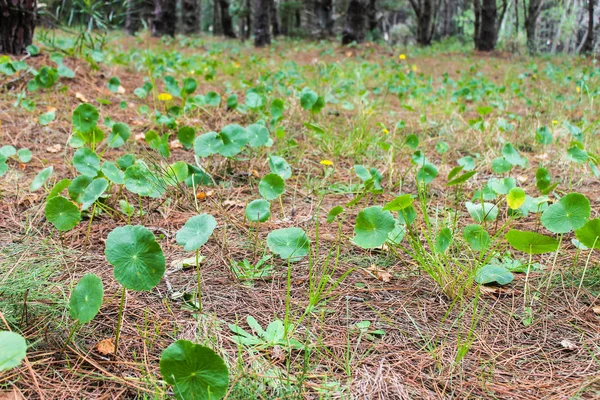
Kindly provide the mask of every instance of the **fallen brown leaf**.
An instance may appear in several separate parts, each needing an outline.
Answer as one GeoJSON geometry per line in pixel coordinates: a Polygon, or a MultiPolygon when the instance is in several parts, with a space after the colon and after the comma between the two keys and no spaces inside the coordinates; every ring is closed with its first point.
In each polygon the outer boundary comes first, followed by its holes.
{"type": "Polygon", "coordinates": [[[387,271],[376,266],[377,265],[373,265],[366,269],[366,270],[372,274],[375,278],[384,282],[384,283],[388,283],[391,281],[392,275],[387,271]]]}
{"type": "Polygon", "coordinates": [[[82,93],[78,92],[76,92],[75,97],[80,101],[84,103],[88,103],[89,101],[82,93]]]}
{"type": "Polygon", "coordinates": [[[176,149],[183,148],[183,145],[179,142],[180,141],[176,139],[169,142],[169,145],[170,149],[176,149]]]}
{"type": "Polygon", "coordinates": [[[560,343],[561,346],[566,349],[571,351],[576,350],[578,346],[574,343],[571,341],[567,339],[563,339],[560,343]]]}
{"type": "Polygon", "coordinates": [[[50,153],[57,153],[61,151],[62,147],[60,144],[55,144],[46,148],[46,151],[50,153]]]}
{"type": "Polygon", "coordinates": [[[0,392],[0,400],[23,400],[24,398],[21,393],[18,392],[16,388],[13,388],[12,391],[8,392],[0,392]]]}
{"type": "Polygon", "coordinates": [[[593,312],[597,315],[600,315],[600,305],[596,305],[598,306],[593,306],[592,308],[593,312]]]}
{"type": "Polygon", "coordinates": [[[113,354],[115,350],[113,339],[114,338],[107,338],[109,339],[100,340],[95,347],[96,351],[102,355],[106,355],[113,354]]]}

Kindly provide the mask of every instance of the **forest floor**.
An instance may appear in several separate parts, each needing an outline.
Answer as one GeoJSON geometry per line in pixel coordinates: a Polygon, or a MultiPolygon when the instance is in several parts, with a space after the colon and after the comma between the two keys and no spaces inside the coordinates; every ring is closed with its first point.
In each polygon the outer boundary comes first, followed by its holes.
{"type": "MultiPolygon", "coordinates": [[[[479,253],[465,251],[462,229],[474,222],[463,204],[493,177],[511,177],[529,194],[537,196],[536,168],[543,164],[559,186],[548,202],[572,191],[584,194],[591,202],[592,218],[600,211],[600,181],[586,163],[576,164],[565,156],[573,129],[583,131],[587,154],[600,154],[598,107],[600,68],[591,60],[564,57],[536,58],[500,53],[486,55],[463,51],[400,49],[371,44],[347,48],[328,42],[279,41],[270,48],[256,50],[248,44],[203,38],[171,40],[114,36],[102,51],[73,53],[70,40],[53,38],[47,31],[38,38],[41,55],[23,60],[31,67],[55,66],[52,53],[62,54],[62,63],[75,73],[73,78],[61,77],[51,89],[26,90],[32,74],[0,75],[0,144],[31,149],[33,158],[28,164],[9,157],[9,170],[0,181],[0,324],[24,334],[31,348],[23,365],[0,374],[0,398],[90,399],[165,398],[174,393],[161,379],[158,363],[162,351],[176,339],[186,339],[209,346],[223,356],[230,370],[229,399],[477,399],[591,399],[600,397],[600,288],[599,251],[577,249],[573,231],[561,237],[561,251],[535,256],[530,273],[514,272],[514,280],[505,286],[470,283],[454,298],[428,274],[419,260],[392,246],[364,250],[352,242],[356,214],[366,205],[383,205],[402,193],[418,194],[413,152],[419,148],[440,173],[427,187],[426,210],[435,228],[457,220],[455,242],[448,250],[448,265],[480,266],[479,253]],[[276,97],[285,101],[284,117],[271,132],[273,148],[249,149],[236,159],[213,156],[202,163],[218,184],[196,189],[180,185],[157,199],[141,198],[114,187],[105,201],[116,211],[119,198],[143,208],[145,214],[98,213],[67,232],[60,233],[43,216],[47,194],[55,182],[78,175],[71,161],[72,112],[85,101],[99,108],[101,118],[127,123],[132,131],[126,147],[106,151],[103,159],[114,160],[128,152],[156,164],[182,160],[195,166],[194,153],[172,142],[168,159],[162,157],[143,140],[147,130],[170,131],[154,119],[154,110],[165,111],[156,94],[166,91],[162,78],[168,74],[179,80],[192,75],[198,82],[197,95],[214,91],[223,98],[219,105],[204,104],[177,117],[177,126],[191,125],[199,135],[235,123],[245,126],[269,118],[268,110],[228,110],[224,101],[233,93],[243,105],[250,88],[261,88],[269,105],[276,97]],[[155,289],[145,292],[128,291],[118,355],[106,351],[115,335],[121,290],[103,253],[108,233],[128,223],[144,225],[155,234],[167,259],[167,273],[155,289]],[[231,265],[246,260],[253,265],[269,252],[264,242],[269,231],[290,226],[303,227],[313,244],[310,257],[289,265],[275,255],[266,261],[267,272],[258,277],[240,278],[231,265]],[[196,288],[196,269],[177,267],[177,262],[192,256],[176,243],[175,234],[196,211],[196,201],[200,210],[214,215],[219,226],[202,251],[202,313],[187,298],[196,288]],[[269,170],[267,154],[282,155],[292,168],[283,198],[272,203],[272,218],[259,226],[247,222],[243,213],[248,202],[259,197],[256,185],[269,170]],[[92,272],[103,279],[105,299],[97,318],[77,330],[71,342],[63,348],[73,325],[68,312],[69,292],[82,275],[92,272]],[[246,317],[253,316],[263,327],[280,318],[305,348],[299,351],[279,342],[257,347],[241,346],[232,339],[231,323],[250,331],[246,317]],[[384,193],[369,193],[334,223],[326,222],[328,210],[349,203],[363,188],[352,167],[358,164],[379,169],[384,193]],[[530,162],[503,175],[492,171],[491,164],[509,142],[530,162]],[[446,175],[459,163],[474,161],[477,174],[458,189],[446,186],[446,175]],[[325,98],[323,111],[311,113],[303,108],[298,95],[306,86],[325,98]],[[28,186],[39,171],[49,165],[55,168],[45,187],[32,193],[28,186]],[[544,147],[535,140],[539,127],[547,127],[556,140],[544,147]],[[144,100],[133,92],[149,79],[158,86],[144,100]],[[119,77],[121,89],[112,92],[106,85],[111,77],[119,77]],[[40,124],[39,115],[54,111],[55,120],[40,124]],[[405,144],[411,134],[418,138],[417,148],[405,144]]],[[[498,260],[527,263],[527,255],[510,249],[502,239],[507,227],[540,231],[539,213],[513,220],[499,195],[500,216],[485,226],[497,245],[493,250],[498,260]]],[[[419,208],[416,229],[427,230],[419,208]]]]}

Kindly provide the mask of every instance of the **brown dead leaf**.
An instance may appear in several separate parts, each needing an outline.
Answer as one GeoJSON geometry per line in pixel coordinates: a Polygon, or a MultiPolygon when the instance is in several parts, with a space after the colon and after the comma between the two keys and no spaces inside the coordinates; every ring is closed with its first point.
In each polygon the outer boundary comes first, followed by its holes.
{"type": "Polygon", "coordinates": [[[50,153],[57,153],[61,151],[62,147],[60,144],[55,144],[46,148],[46,151],[50,153]]]}
{"type": "Polygon", "coordinates": [[[560,343],[560,344],[564,349],[572,351],[577,349],[578,346],[574,343],[571,341],[567,339],[563,339],[560,343]]]}
{"type": "Polygon", "coordinates": [[[224,202],[223,200],[223,205],[227,207],[242,207],[245,205],[241,203],[234,200],[225,200],[224,202]]]}
{"type": "Polygon", "coordinates": [[[57,110],[57,108],[55,107],[50,106],[48,107],[47,108],[47,112],[56,112],[57,110]]]}
{"type": "Polygon", "coordinates": [[[143,133],[139,133],[135,135],[135,139],[136,141],[140,141],[145,140],[145,134],[143,133]]]}
{"type": "Polygon", "coordinates": [[[255,178],[259,178],[261,177],[258,171],[253,169],[253,170],[250,171],[251,175],[255,177],[255,178]]]}
{"type": "Polygon", "coordinates": [[[12,391],[0,392],[0,400],[23,400],[24,398],[22,394],[15,388],[13,388],[12,391]]]}
{"type": "Polygon", "coordinates": [[[376,266],[377,265],[373,265],[366,269],[370,274],[371,274],[377,279],[383,281],[384,283],[388,283],[391,281],[392,275],[387,271],[376,266]]]}
{"type": "Polygon", "coordinates": [[[117,90],[117,93],[120,94],[125,94],[126,92],[125,88],[123,86],[119,86],[117,90]]]}
{"type": "Polygon", "coordinates": [[[88,103],[89,101],[82,93],[78,92],[76,92],[75,97],[80,101],[84,103],[88,103]]]}
{"type": "Polygon", "coordinates": [[[102,340],[95,345],[95,350],[99,353],[103,355],[106,355],[113,354],[115,350],[113,339],[114,338],[109,338],[107,339],[102,340]]]}
{"type": "Polygon", "coordinates": [[[596,305],[598,306],[593,306],[592,308],[593,312],[597,315],[600,315],[600,305],[596,305]]]}
{"type": "Polygon", "coordinates": [[[176,149],[183,148],[183,145],[179,142],[180,141],[176,139],[169,142],[169,145],[170,149],[176,149]]]}

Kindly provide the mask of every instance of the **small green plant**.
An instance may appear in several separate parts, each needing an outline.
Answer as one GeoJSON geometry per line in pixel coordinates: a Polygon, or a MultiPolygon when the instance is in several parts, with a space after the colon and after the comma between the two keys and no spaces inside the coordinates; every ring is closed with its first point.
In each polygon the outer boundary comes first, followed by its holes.
{"type": "Polygon", "coordinates": [[[286,331],[284,324],[281,320],[277,319],[271,322],[264,330],[253,316],[247,316],[247,322],[254,333],[254,335],[248,332],[236,324],[230,324],[229,327],[235,335],[232,337],[233,341],[241,345],[263,350],[277,346],[285,348],[291,348],[297,350],[304,350],[305,346],[296,339],[286,337],[286,333],[294,331],[290,328],[286,331]]]}
{"type": "Polygon", "coordinates": [[[195,251],[196,257],[197,283],[197,298],[199,311],[202,312],[202,300],[201,277],[201,271],[199,263],[199,250],[209,239],[217,225],[215,218],[209,214],[204,213],[190,218],[177,233],[176,237],[177,243],[183,246],[185,251],[195,251]]]}
{"type": "Polygon", "coordinates": [[[232,271],[239,280],[251,282],[254,280],[271,276],[275,268],[273,265],[266,263],[271,259],[271,255],[264,255],[257,263],[253,263],[245,259],[242,261],[231,261],[231,267],[232,271]]]}
{"type": "Polygon", "coordinates": [[[76,331],[81,325],[90,322],[98,313],[102,305],[104,292],[102,281],[97,275],[89,273],[83,276],[74,288],[70,296],[69,307],[70,315],[76,322],[72,328],[68,338],[63,347],[64,349],[68,345],[76,331]]]}
{"type": "Polygon", "coordinates": [[[160,364],[160,371],[166,383],[172,386],[176,398],[183,400],[220,400],[225,396],[229,383],[229,371],[222,358],[210,348],[195,344],[186,340],[178,340],[166,348],[161,355],[160,364]]]}
{"type": "Polygon", "coordinates": [[[303,230],[300,228],[291,227],[289,228],[283,228],[270,232],[267,237],[267,245],[272,252],[279,255],[283,259],[291,262],[295,262],[299,261],[308,254],[310,246],[310,241],[303,230]]]}
{"type": "Polygon", "coordinates": [[[108,262],[114,267],[113,272],[116,280],[123,286],[119,310],[118,320],[115,337],[115,356],[118,351],[118,346],[127,289],[139,291],[147,291],[153,289],[161,280],[165,271],[165,258],[162,250],[151,231],[140,225],[134,226],[129,225],[117,228],[110,232],[106,240],[105,255],[108,262]]]}
{"type": "Polygon", "coordinates": [[[11,331],[0,331],[0,372],[5,371],[18,366],[26,356],[27,346],[26,340],[19,334],[11,331]]]}

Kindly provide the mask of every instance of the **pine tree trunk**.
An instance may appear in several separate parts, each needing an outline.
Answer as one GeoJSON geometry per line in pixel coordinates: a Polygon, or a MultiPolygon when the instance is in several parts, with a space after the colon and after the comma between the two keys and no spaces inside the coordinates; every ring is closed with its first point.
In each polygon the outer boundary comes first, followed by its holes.
{"type": "Polygon", "coordinates": [[[375,33],[376,33],[378,25],[377,16],[377,0],[370,0],[368,10],[368,28],[370,32],[375,33]]]}
{"type": "Polygon", "coordinates": [[[26,51],[26,47],[32,44],[35,25],[37,2],[36,0],[0,0],[0,53],[6,53],[16,55],[22,54],[26,51]]]}
{"type": "Polygon", "coordinates": [[[279,21],[278,18],[278,9],[276,0],[270,0],[270,19],[272,30],[273,37],[279,36],[281,34],[279,21]]]}
{"type": "Polygon", "coordinates": [[[176,0],[155,0],[154,18],[152,25],[152,36],[159,37],[164,35],[175,36],[177,21],[176,4],[176,0]]]}
{"type": "Polygon", "coordinates": [[[199,32],[200,23],[199,12],[200,8],[199,1],[201,0],[182,0],[182,9],[183,29],[184,33],[188,35],[195,34],[199,32]]]}
{"type": "Polygon", "coordinates": [[[319,36],[324,37],[328,37],[333,35],[333,18],[332,14],[333,8],[333,0],[316,0],[314,3],[314,11],[316,22],[316,27],[319,32],[319,36]]]}
{"type": "Polygon", "coordinates": [[[268,45],[271,43],[270,26],[270,4],[271,0],[255,0],[254,9],[254,45],[257,47],[263,47],[268,45]]]}
{"type": "Polygon", "coordinates": [[[218,36],[224,35],[223,34],[223,30],[221,20],[220,8],[218,0],[213,0],[213,27],[212,31],[213,35],[218,36]]]}
{"type": "Polygon", "coordinates": [[[497,36],[496,16],[497,16],[496,0],[482,0],[480,4],[478,0],[474,0],[475,20],[475,46],[478,51],[493,51],[495,47],[497,36]]]}
{"type": "Polygon", "coordinates": [[[154,4],[153,0],[127,0],[127,11],[125,22],[125,28],[128,34],[133,35],[137,32],[142,29],[144,22],[146,23],[153,18],[154,4]]]}
{"type": "Polygon", "coordinates": [[[229,4],[227,0],[218,0],[220,9],[221,20],[221,24],[223,31],[224,36],[232,38],[237,38],[233,28],[232,18],[229,12],[229,4]]]}
{"type": "Polygon", "coordinates": [[[527,39],[527,47],[530,54],[533,55],[537,53],[537,41],[536,37],[537,33],[537,23],[541,10],[542,4],[542,0],[530,0],[525,20],[525,24],[527,39]]]}
{"type": "Polygon", "coordinates": [[[421,46],[429,46],[431,42],[435,19],[434,0],[424,0],[422,1],[410,0],[410,3],[416,16],[417,22],[416,42],[421,46]]]}
{"type": "Polygon", "coordinates": [[[364,41],[365,37],[366,13],[367,15],[366,4],[360,0],[350,0],[346,16],[345,27],[342,36],[342,45],[346,45],[355,42],[360,43],[364,41]]]}
{"type": "Polygon", "coordinates": [[[588,26],[586,39],[584,44],[580,52],[584,54],[589,54],[593,52],[594,46],[594,4],[595,0],[588,0],[588,26]]]}

